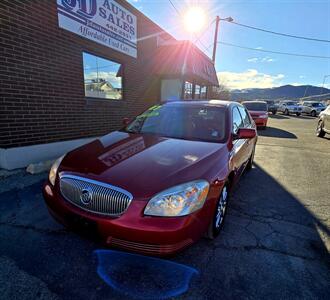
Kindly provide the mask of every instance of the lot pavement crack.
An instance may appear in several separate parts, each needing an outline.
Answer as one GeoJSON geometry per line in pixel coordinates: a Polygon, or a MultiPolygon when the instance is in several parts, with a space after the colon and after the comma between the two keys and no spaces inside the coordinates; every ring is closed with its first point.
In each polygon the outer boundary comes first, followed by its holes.
{"type": "MultiPolygon", "coordinates": [[[[301,226],[311,228],[313,228],[313,226],[304,224],[290,220],[284,219],[283,218],[280,214],[266,215],[250,213],[248,213],[239,209],[235,207],[231,207],[231,211],[235,211],[238,212],[238,216],[240,217],[244,217],[261,223],[269,224],[271,221],[271,220],[284,222],[301,226]]],[[[232,215],[236,215],[237,216],[236,214],[232,214],[232,215]]]]}
{"type": "Polygon", "coordinates": [[[259,244],[256,246],[242,246],[238,247],[234,246],[229,246],[222,244],[213,245],[215,249],[220,249],[236,251],[253,251],[258,250],[267,251],[287,256],[298,258],[305,260],[312,261],[318,261],[321,260],[317,258],[313,258],[306,256],[297,254],[286,251],[275,249],[259,244]]]}
{"type": "Polygon", "coordinates": [[[32,225],[17,224],[10,222],[0,222],[0,226],[6,226],[11,227],[16,229],[25,230],[32,230],[38,233],[43,234],[48,234],[53,235],[53,234],[57,235],[60,234],[64,234],[68,233],[68,230],[64,228],[59,229],[55,230],[51,229],[43,229],[36,227],[32,225]]]}

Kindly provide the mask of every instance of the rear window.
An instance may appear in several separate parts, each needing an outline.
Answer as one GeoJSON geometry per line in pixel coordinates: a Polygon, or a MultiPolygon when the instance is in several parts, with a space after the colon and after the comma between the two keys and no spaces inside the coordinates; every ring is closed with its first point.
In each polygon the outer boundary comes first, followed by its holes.
{"type": "Polygon", "coordinates": [[[267,111],[267,104],[265,103],[256,102],[248,103],[250,102],[246,102],[242,104],[249,110],[252,111],[267,111]]]}

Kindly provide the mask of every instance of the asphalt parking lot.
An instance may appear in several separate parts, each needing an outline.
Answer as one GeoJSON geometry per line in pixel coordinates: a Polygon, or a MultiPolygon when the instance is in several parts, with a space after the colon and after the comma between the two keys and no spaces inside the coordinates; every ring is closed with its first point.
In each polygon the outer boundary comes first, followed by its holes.
{"type": "MultiPolygon", "coordinates": [[[[178,298],[187,299],[329,299],[330,281],[330,261],[329,257],[330,245],[330,138],[319,139],[314,135],[317,119],[305,116],[297,117],[291,116],[275,115],[270,118],[268,130],[260,131],[254,167],[249,173],[243,176],[232,196],[224,230],[216,240],[210,241],[203,239],[185,251],[169,260],[195,268],[199,273],[192,280],[188,291],[178,298]]],[[[123,294],[114,290],[96,275],[97,264],[92,252],[102,247],[94,241],[77,235],[68,231],[53,221],[47,211],[41,195],[42,183],[47,175],[28,175],[21,171],[9,174],[1,173],[0,182],[0,299],[123,299],[123,294]]],[[[126,276],[135,276],[130,282],[145,286],[142,269],[139,276],[129,270],[126,276]]]]}

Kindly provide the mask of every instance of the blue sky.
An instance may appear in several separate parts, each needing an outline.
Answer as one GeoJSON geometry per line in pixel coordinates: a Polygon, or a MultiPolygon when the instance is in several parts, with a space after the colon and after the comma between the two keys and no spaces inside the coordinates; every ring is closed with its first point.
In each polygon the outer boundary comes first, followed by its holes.
{"type": "MultiPolygon", "coordinates": [[[[322,39],[330,40],[330,0],[225,0],[171,0],[182,15],[192,6],[202,7],[207,17],[207,25],[218,15],[223,18],[231,16],[236,22],[279,32],[322,39]]],[[[275,87],[284,84],[293,84],[297,85],[304,84],[321,85],[323,81],[323,76],[330,74],[330,59],[324,59],[293,57],[276,54],[264,53],[234,48],[219,44],[216,60],[216,68],[220,82],[231,88],[275,87]]],[[[243,28],[226,22],[220,22],[219,41],[255,48],[261,47],[262,49],[322,56],[330,56],[330,43],[313,42],[277,36],[243,28]]],[[[129,0],[132,4],[159,25],[170,32],[178,39],[188,39],[192,37],[186,32],[178,15],[168,0],[129,0]]],[[[208,46],[213,42],[214,23],[212,27],[201,38],[203,45],[208,46]]],[[[211,57],[211,52],[207,53],[202,45],[197,42],[197,46],[211,57]]],[[[330,87],[330,77],[327,77],[326,87],[330,87]]]]}

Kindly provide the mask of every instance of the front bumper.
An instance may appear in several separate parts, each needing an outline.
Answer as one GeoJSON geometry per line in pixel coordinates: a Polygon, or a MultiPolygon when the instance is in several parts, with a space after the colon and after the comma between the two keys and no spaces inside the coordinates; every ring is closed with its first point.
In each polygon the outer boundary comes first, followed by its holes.
{"type": "Polygon", "coordinates": [[[101,216],[93,213],[87,212],[71,204],[60,195],[59,191],[48,183],[45,183],[43,190],[43,195],[50,213],[59,222],[68,227],[73,227],[83,232],[85,228],[84,224],[90,224],[93,229],[93,236],[98,237],[109,246],[128,250],[145,254],[161,256],[173,254],[182,250],[200,238],[206,230],[211,219],[212,215],[214,201],[206,201],[203,208],[190,215],[182,217],[156,217],[144,216],[143,213],[147,201],[133,200],[125,213],[119,217],[113,218],[106,216],[101,216]]]}

